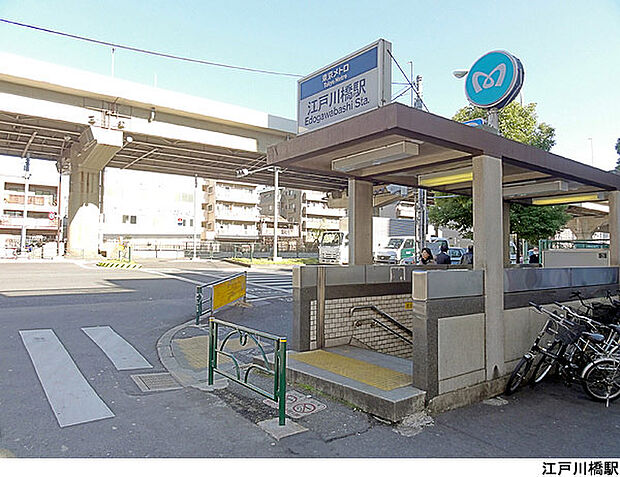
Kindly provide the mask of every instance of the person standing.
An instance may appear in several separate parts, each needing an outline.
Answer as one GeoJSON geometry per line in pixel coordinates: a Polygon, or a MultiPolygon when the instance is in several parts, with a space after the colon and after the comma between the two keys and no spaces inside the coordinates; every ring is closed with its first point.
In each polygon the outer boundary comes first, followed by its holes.
{"type": "Polygon", "coordinates": [[[438,264],[445,264],[450,265],[451,261],[450,257],[447,253],[448,249],[448,247],[446,243],[442,243],[441,248],[440,247],[441,252],[436,256],[435,262],[438,264]]]}
{"type": "Polygon", "coordinates": [[[420,261],[419,263],[423,265],[430,264],[434,263],[434,259],[432,253],[430,249],[426,247],[422,249],[420,256],[420,261]]]}
{"type": "Polygon", "coordinates": [[[473,264],[473,245],[469,245],[466,253],[461,257],[460,264],[473,264]]]}
{"type": "Polygon", "coordinates": [[[529,263],[532,264],[539,264],[540,262],[539,255],[539,251],[538,247],[534,247],[531,254],[529,258],[529,263]]]}

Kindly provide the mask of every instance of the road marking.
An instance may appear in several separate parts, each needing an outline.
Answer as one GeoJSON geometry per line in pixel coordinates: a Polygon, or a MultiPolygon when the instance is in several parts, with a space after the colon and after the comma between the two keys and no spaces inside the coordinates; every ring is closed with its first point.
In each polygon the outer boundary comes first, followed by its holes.
{"type": "Polygon", "coordinates": [[[37,375],[60,427],[62,427],[114,417],[113,413],[90,386],[60,341],[51,329],[41,329],[37,330],[19,330],[20,335],[33,364],[37,375]]]}
{"type": "Polygon", "coordinates": [[[148,368],[152,368],[151,364],[129,343],[108,326],[98,326],[96,327],[86,327],[81,329],[108,357],[117,370],[130,370],[148,368]]]}
{"type": "MultiPolygon", "coordinates": [[[[166,278],[174,279],[191,283],[197,285],[201,286],[206,284],[206,283],[193,280],[182,277],[180,277],[161,272],[155,270],[145,269],[141,269],[140,271],[157,275],[162,276],[166,278]]],[[[182,272],[185,273],[187,272],[182,272]]]]}

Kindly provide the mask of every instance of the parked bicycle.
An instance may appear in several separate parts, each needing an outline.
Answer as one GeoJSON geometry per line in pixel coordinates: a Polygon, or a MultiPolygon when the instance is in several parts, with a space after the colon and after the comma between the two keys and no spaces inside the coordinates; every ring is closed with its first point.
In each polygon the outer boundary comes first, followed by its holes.
{"type": "Polygon", "coordinates": [[[506,385],[505,394],[512,394],[521,386],[529,382],[533,385],[541,381],[555,368],[567,387],[576,382],[581,383],[584,390],[592,399],[608,403],[620,397],[620,358],[618,340],[620,333],[620,327],[612,323],[602,323],[559,303],[555,305],[565,312],[565,316],[536,304],[529,302],[538,312],[547,315],[547,320],[530,349],[521,359],[512,373],[506,385]]]}

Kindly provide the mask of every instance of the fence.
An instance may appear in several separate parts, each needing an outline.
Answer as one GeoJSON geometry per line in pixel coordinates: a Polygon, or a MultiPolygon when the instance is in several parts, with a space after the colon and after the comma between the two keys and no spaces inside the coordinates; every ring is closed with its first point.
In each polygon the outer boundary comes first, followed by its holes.
{"type": "Polygon", "coordinates": [[[286,340],[287,339],[212,318],[209,322],[208,384],[212,386],[215,372],[265,397],[273,400],[278,404],[279,426],[285,425],[286,385],[286,340]],[[240,346],[245,346],[249,338],[256,344],[262,356],[264,366],[253,363],[242,366],[232,352],[226,351],[226,346],[236,334],[239,338],[240,346]],[[274,377],[272,392],[263,389],[248,381],[251,370],[258,370],[274,377]],[[273,367],[270,367],[265,350],[260,340],[261,338],[273,341],[274,349],[274,360],[273,367]],[[218,367],[218,358],[221,355],[233,360],[234,374],[229,373],[218,367]],[[232,329],[218,344],[219,329],[220,325],[232,329]]]}

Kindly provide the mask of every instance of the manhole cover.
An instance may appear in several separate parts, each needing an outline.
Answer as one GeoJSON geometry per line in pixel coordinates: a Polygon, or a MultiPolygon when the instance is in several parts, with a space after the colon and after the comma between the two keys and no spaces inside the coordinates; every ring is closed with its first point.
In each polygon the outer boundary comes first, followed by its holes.
{"type": "Polygon", "coordinates": [[[172,376],[168,373],[150,373],[148,374],[131,375],[131,377],[142,392],[162,391],[173,390],[182,388],[172,376]]]}
{"type": "MultiPolygon", "coordinates": [[[[285,413],[292,418],[301,418],[319,411],[326,409],[326,405],[316,400],[295,391],[287,391],[286,396],[285,413]]],[[[277,403],[269,399],[262,401],[269,406],[277,409],[278,407],[277,403]]]]}

